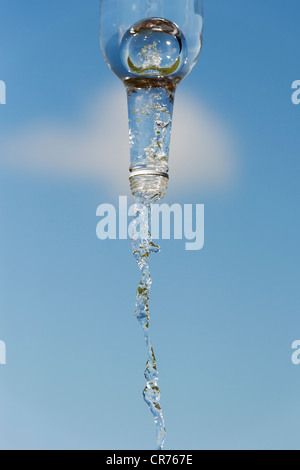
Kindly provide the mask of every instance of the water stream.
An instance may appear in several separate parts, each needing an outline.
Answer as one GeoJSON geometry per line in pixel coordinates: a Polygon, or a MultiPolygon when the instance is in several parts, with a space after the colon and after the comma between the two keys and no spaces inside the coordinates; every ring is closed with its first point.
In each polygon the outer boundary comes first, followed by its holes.
{"type": "Polygon", "coordinates": [[[157,449],[162,450],[164,443],[166,434],[164,418],[160,404],[160,390],[158,386],[158,380],[159,376],[158,372],[156,359],[149,332],[150,316],[149,306],[150,290],[152,282],[150,272],[150,257],[152,253],[159,253],[160,247],[155,245],[151,238],[151,202],[140,199],[138,201],[135,221],[133,223],[133,233],[140,233],[139,237],[136,236],[132,238],[132,247],[134,257],[142,273],[141,278],[136,294],[136,308],[135,315],[143,330],[147,353],[147,359],[145,373],[146,385],[143,392],[144,399],[149,407],[154,419],[156,426],[156,435],[157,449]],[[137,226],[143,224],[143,228],[137,226]]]}

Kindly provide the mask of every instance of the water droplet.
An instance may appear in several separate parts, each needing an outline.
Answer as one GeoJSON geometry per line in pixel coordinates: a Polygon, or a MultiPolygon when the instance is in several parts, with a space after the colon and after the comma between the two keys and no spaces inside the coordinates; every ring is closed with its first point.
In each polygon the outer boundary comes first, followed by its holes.
{"type": "Polygon", "coordinates": [[[121,55],[123,63],[127,70],[137,76],[159,77],[168,76],[179,71],[184,62],[186,53],[186,44],[184,36],[176,25],[168,20],[157,18],[151,18],[141,21],[132,26],[125,34],[121,46],[121,55]]]}

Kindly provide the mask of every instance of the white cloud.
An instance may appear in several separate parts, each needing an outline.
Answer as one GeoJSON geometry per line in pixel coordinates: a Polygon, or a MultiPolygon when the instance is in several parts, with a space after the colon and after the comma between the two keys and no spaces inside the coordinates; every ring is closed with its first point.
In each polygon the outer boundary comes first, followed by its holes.
{"type": "MultiPolygon", "coordinates": [[[[1,143],[1,165],[20,170],[33,171],[39,174],[50,174],[69,177],[90,178],[103,183],[119,194],[127,194],[129,185],[128,181],[129,155],[126,100],[125,90],[120,86],[99,94],[86,108],[76,124],[35,123],[13,134],[1,143]]],[[[185,189],[194,187],[215,188],[226,186],[235,175],[235,164],[233,140],[225,125],[217,118],[200,102],[181,92],[179,87],[176,98],[170,157],[170,177],[173,189],[185,189]]]]}

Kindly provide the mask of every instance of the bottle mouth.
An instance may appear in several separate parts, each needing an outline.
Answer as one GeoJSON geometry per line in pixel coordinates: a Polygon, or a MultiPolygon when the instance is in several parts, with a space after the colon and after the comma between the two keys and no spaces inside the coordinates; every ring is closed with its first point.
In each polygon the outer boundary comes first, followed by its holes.
{"type": "Polygon", "coordinates": [[[131,191],[134,197],[140,199],[144,200],[146,202],[155,202],[159,200],[164,197],[167,191],[168,187],[168,181],[169,177],[167,172],[159,170],[142,168],[144,169],[135,169],[131,168],[130,170],[131,174],[129,178],[131,191]]]}
{"type": "Polygon", "coordinates": [[[130,169],[131,174],[130,178],[132,178],[140,176],[158,176],[163,177],[169,179],[169,176],[167,172],[165,171],[158,170],[152,169],[130,169]]]}

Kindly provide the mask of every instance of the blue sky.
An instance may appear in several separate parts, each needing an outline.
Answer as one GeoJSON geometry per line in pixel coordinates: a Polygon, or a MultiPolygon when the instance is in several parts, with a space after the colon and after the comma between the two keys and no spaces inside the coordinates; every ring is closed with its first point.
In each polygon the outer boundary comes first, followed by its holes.
{"type": "MultiPolygon", "coordinates": [[[[100,203],[114,203],[128,190],[126,152],[126,122],[118,118],[118,102],[124,116],[126,98],[121,83],[107,68],[99,47],[99,2],[72,0],[35,1],[3,0],[0,7],[0,77],[7,85],[7,105],[0,105],[0,337],[7,345],[7,365],[0,367],[0,449],[152,449],[155,445],[154,422],[142,398],[146,353],[142,332],[134,316],[135,293],[140,273],[132,258],[130,241],[101,241],[96,238],[96,209],[100,203]],[[110,95],[113,112],[103,105],[110,95]],[[117,155],[116,140],[125,156],[117,155]],[[108,139],[107,122],[112,123],[108,139]]],[[[285,3],[268,0],[248,2],[214,0],[206,3],[204,46],[197,66],[177,90],[177,125],[170,157],[170,191],[164,202],[205,203],[205,247],[199,252],[184,251],[184,241],[161,241],[162,252],[152,259],[151,335],[159,366],[163,406],[167,429],[166,449],[300,449],[298,436],[300,368],[291,364],[292,342],[300,338],[299,299],[299,107],[291,103],[291,83],[300,78],[297,57],[300,5],[296,0],[285,3]],[[178,134],[186,121],[188,127],[199,129],[189,148],[192,156],[180,159],[178,134]]]]}

